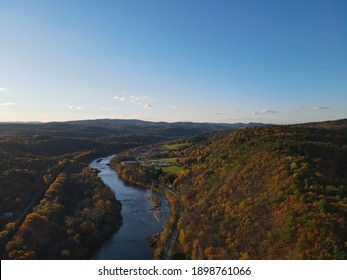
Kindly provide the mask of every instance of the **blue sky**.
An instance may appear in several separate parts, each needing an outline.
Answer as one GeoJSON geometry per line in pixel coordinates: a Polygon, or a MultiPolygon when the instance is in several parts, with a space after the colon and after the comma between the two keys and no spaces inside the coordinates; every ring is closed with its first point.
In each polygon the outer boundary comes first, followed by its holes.
{"type": "Polygon", "coordinates": [[[5,0],[0,2],[0,121],[55,121],[102,118],[133,118],[158,121],[235,122],[251,122],[294,123],[347,118],[347,1],[322,0],[258,1],[243,0],[235,1],[171,0],[85,1],[5,0]]]}

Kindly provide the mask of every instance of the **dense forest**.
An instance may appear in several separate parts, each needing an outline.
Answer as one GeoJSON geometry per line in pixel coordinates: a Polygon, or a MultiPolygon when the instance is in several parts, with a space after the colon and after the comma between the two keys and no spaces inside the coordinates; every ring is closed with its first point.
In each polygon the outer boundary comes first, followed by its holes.
{"type": "Polygon", "coordinates": [[[94,172],[88,168],[84,168],[82,172],[69,174],[64,172],[60,173],[52,184],[48,188],[43,198],[33,210],[30,214],[28,214],[11,241],[6,244],[5,249],[7,258],[12,259],[80,259],[89,258],[95,249],[119,226],[120,220],[120,210],[121,206],[119,202],[115,200],[115,195],[109,188],[105,186],[94,172]]]}
{"type": "Polygon", "coordinates": [[[180,192],[185,207],[180,223],[180,240],[185,252],[194,259],[347,259],[347,120],[337,122],[307,125],[285,126],[275,126],[237,131],[217,139],[198,140],[183,151],[186,156],[186,164],[174,184],[180,192]]]}
{"type": "Polygon", "coordinates": [[[133,149],[119,155],[122,160],[136,161],[130,165],[118,163],[117,167],[120,175],[131,180],[144,183],[152,181],[153,176],[157,180],[168,185],[180,195],[183,205],[183,212],[179,221],[179,244],[187,258],[198,259],[347,259],[347,120],[286,126],[271,126],[259,128],[248,128],[232,132],[208,133],[191,139],[150,146],[145,149],[133,149]]]}

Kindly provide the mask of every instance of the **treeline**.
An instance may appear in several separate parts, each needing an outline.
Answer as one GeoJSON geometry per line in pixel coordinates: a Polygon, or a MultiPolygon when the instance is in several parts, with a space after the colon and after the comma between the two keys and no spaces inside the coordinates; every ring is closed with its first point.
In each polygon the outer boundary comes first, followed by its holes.
{"type": "Polygon", "coordinates": [[[152,176],[148,171],[147,169],[142,166],[138,163],[130,164],[124,164],[123,161],[131,161],[135,158],[127,156],[129,152],[123,152],[111,159],[110,164],[110,165],[117,173],[120,177],[129,182],[135,184],[145,187],[149,187],[153,186],[151,180],[152,176]]]}
{"type": "Polygon", "coordinates": [[[181,160],[185,167],[173,184],[180,193],[185,208],[179,224],[180,232],[179,239],[185,253],[193,259],[347,259],[347,120],[337,122],[290,126],[275,126],[241,130],[216,137],[212,135],[193,139],[190,145],[186,147],[181,160]]]}
{"type": "Polygon", "coordinates": [[[62,172],[48,188],[43,198],[30,214],[26,216],[24,221],[11,241],[8,242],[5,247],[5,254],[7,259],[80,259],[89,258],[96,248],[116,230],[120,223],[120,203],[115,199],[114,192],[103,184],[97,175],[89,168],[84,168],[82,172],[69,174],[62,172]]]}

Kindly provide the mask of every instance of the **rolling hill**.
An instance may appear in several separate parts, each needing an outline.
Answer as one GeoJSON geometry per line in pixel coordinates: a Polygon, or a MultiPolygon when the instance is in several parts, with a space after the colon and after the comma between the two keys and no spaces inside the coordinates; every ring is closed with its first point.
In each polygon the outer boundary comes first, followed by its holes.
{"type": "Polygon", "coordinates": [[[226,134],[209,134],[194,139],[179,152],[183,166],[173,184],[180,193],[185,207],[180,223],[180,241],[186,254],[195,259],[347,259],[347,119],[338,121],[286,126],[273,126],[240,130],[226,134]]]}

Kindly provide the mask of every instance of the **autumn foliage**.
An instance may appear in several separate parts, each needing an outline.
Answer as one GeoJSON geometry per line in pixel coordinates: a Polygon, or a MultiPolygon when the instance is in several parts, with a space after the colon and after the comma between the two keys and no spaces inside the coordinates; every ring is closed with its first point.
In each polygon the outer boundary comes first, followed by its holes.
{"type": "Polygon", "coordinates": [[[347,125],[346,120],[337,122],[289,126],[277,126],[240,130],[224,135],[209,134],[192,140],[191,144],[185,150],[185,163],[184,170],[174,182],[175,188],[180,191],[184,206],[184,211],[179,224],[180,232],[180,240],[186,254],[195,259],[347,259],[347,253],[347,125]]]}
{"type": "Polygon", "coordinates": [[[115,229],[119,225],[120,217],[120,204],[115,200],[114,193],[102,183],[95,173],[90,168],[84,168],[82,172],[72,174],[60,173],[53,183],[48,188],[43,198],[30,214],[28,214],[12,240],[5,245],[6,255],[8,259],[81,259],[90,257],[90,255],[115,229]]]}

